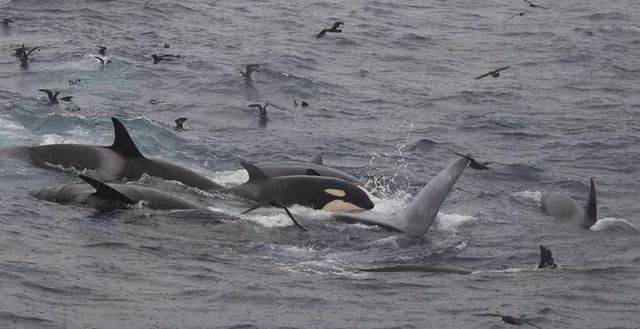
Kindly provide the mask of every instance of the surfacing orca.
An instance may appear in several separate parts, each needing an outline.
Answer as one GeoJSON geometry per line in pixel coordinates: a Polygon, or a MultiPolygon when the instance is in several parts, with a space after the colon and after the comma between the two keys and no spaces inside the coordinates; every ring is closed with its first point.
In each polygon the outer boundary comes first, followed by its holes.
{"type": "Polygon", "coordinates": [[[186,185],[204,190],[218,190],[223,188],[206,177],[187,168],[165,161],[147,158],[139,151],[123,124],[115,118],[111,118],[114,126],[115,134],[113,145],[109,146],[100,146],[80,144],[56,144],[37,146],[12,148],[13,152],[20,154],[24,154],[37,165],[44,167],[60,166],[66,169],[73,168],[80,170],[95,170],[114,180],[139,180],[144,173],[150,175],[180,182],[186,185]]]}
{"type": "Polygon", "coordinates": [[[557,268],[557,265],[553,257],[553,253],[548,249],[542,245],[540,245],[540,260],[539,264],[537,268],[540,269],[549,268],[553,269],[557,268]]]}
{"type": "Polygon", "coordinates": [[[231,188],[226,191],[264,205],[276,204],[280,206],[289,206],[295,204],[328,211],[349,211],[374,208],[374,204],[363,190],[351,183],[337,178],[318,176],[317,173],[312,175],[298,175],[274,177],[270,177],[263,171],[254,165],[241,160],[241,165],[246,169],[249,175],[249,181],[239,186],[231,188]]]}
{"type": "Polygon", "coordinates": [[[373,225],[377,225],[403,232],[408,235],[418,237],[423,235],[432,224],[437,214],[439,209],[453,186],[466,167],[469,162],[468,157],[462,157],[437,174],[418,194],[413,200],[405,211],[401,213],[389,214],[372,211],[363,212],[358,214],[333,214],[332,217],[338,220],[352,223],[357,222],[373,225]]]}
{"type": "Polygon", "coordinates": [[[316,154],[311,160],[310,162],[294,161],[266,162],[254,164],[257,167],[270,177],[286,176],[293,175],[307,175],[311,173],[317,173],[321,176],[338,178],[356,184],[358,180],[353,176],[336,169],[331,168],[323,165],[322,155],[316,154]]]}
{"type": "Polygon", "coordinates": [[[597,222],[597,205],[595,184],[592,177],[590,180],[590,190],[587,203],[584,207],[580,206],[574,199],[564,194],[556,192],[553,192],[547,195],[542,201],[542,207],[544,212],[549,215],[581,221],[582,226],[588,229],[597,222]]]}
{"type": "Polygon", "coordinates": [[[60,203],[72,203],[89,206],[100,209],[120,209],[143,202],[147,208],[160,210],[167,209],[202,209],[204,207],[193,202],[174,195],[153,189],[129,184],[119,184],[105,183],[89,176],[80,175],[78,176],[88,184],[77,183],[54,187],[47,187],[32,192],[31,195],[37,198],[60,203]]]}

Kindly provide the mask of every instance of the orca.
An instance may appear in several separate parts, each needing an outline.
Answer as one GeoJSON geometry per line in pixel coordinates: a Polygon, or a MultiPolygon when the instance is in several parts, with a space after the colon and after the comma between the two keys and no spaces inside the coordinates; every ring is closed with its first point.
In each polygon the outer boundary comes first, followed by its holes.
{"type": "Polygon", "coordinates": [[[168,193],[153,189],[129,184],[119,184],[105,183],[97,179],[84,175],[78,176],[88,184],[78,183],[70,184],[62,186],[48,187],[33,191],[31,195],[37,198],[60,203],[72,203],[89,206],[100,209],[107,210],[120,209],[143,202],[147,208],[159,210],[174,209],[202,209],[204,207],[196,203],[168,193]]]}
{"type": "Polygon", "coordinates": [[[437,214],[440,207],[450,191],[470,161],[468,157],[461,157],[441,171],[427,183],[413,200],[405,211],[400,213],[390,214],[370,211],[354,214],[333,214],[332,217],[337,220],[352,223],[356,222],[373,225],[377,225],[394,230],[402,232],[410,236],[418,237],[423,235],[432,224],[437,214]]]}
{"type": "Polygon", "coordinates": [[[293,175],[308,175],[311,169],[312,170],[321,176],[338,178],[356,184],[358,180],[353,176],[343,172],[323,165],[322,154],[316,154],[311,160],[310,162],[294,161],[266,162],[254,164],[257,167],[270,177],[275,177],[293,175]]]}
{"type": "Polygon", "coordinates": [[[241,165],[246,169],[249,175],[249,180],[242,185],[230,188],[225,191],[247,199],[255,201],[260,205],[270,205],[289,206],[295,204],[328,211],[349,211],[367,209],[371,209],[375,206],[366,193],[354,184],[337,178],[319,176],[317,172],[310,170],[310,175],[294,175],[274,177],[270,177],[258,167],[242,160],[241,165]]]}
{"type": "Polygon", "coordinates": [[[554,269],[558,268],[553,257],[553,253],[548,249],[542,245],[540,245],[540,261],[538,266],[537,269],[542,269],[547,268],[554,269]]]}
{"type": "Polygon", "coordinates": [[[582,226],[588,229],[597,222],[597,205],[595,184],[592,177],[590,180],[590,190],[587,203],[584,207],[580,206],[574,199],[564,194],[557,192],[553,192],[544,197],[542,201],[542,208],[545,213],[552,216],[581,221],[582,226]]]}
{"type": "Polygon", "coordinates": [[[138,149],[123,124],[117,119],[112,117],[115,133],[114,145],[108,146],[100,146],[80,144],[54,144],[48,145],[12,148],[12,153],[24,154],[35,164],[44,167],[60,166],[65,169],[74,168],[78,170],[97,170],[101,177],[106,177],[110,180],[139,180],[143,174],[180,182],[186,185],[204,190],[221,190],[222,187],[206,177],[187,168],[169,162],[145,157],[138,149]]]}

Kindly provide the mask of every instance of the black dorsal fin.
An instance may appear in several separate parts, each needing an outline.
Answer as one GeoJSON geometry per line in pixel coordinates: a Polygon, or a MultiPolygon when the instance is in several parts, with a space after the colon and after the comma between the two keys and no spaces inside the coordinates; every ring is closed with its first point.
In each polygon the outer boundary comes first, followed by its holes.
{"type": "Polygon", "coordinates": [[[319,165],[323,165],[323,158],[321,153],[316,153],[310,161],[310,163],[316,164],[319,165]]]}
{"type": "Polygon", "coordinates": [[[128,204],[136,204],[136,202],[120,192],[111,187],[105,183],[91,177],[83,175],[79,175],[80,178],[89,184],[96,189],[96,193],[102,197],[109,199],[118,200],[128,204]]]}
{"type": "Polygon", "coordinates": [[[114,126],[115,135],[114,144],[108,148],[126,157],[135,158],[145,158],[138,149],[135,144],[132,140],[128,132],[122,123],[116,118],[112,117],[112,121],[114,126]]]}
{"type": "Polygon", "coordinates": [[[249,182],[255,181],[266,180],[268,179],[268,176],[260,169],[254,165],[248,162],[241,160],[240,163],[247,171],[249,175],[249,182]]]}
{"type": "Polygon", "coordinates": [[[548,249],[542,245],[540,245],[540,262],[537,269],[550,268],[554,269],[558,267],[553,258],[553,253],[548,249]]]}
{"type": "Polygon", "coordinates": [[[592,177],[590,180],[590,190],[587,203],[585,207],[585,227],[591,227],[597,220],[597,204],[595,184],[592,177]]]}
{"type": "Polygon", "coordinates": [[[306,174],[310,176],[321,176],[321,174],[315,170],[310,168],[306,170],[306,174]]]}

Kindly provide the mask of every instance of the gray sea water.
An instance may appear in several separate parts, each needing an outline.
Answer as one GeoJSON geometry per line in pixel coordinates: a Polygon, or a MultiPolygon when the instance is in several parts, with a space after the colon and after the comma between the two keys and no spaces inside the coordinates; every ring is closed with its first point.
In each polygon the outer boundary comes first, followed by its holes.
{"type": "MultiPolygon", "coordinates": [[[[16,21],[0,31],[0,147],[62,143],[112,144],[113,133],[109,116],[121,119],[144,154],[188,166],[227,186],[243,183],[247,176],[237,165],[240,157],[254,161],[305,160],[321,151],[327,164],[358,177],[376,202],[376,211],[401,211],[428,180],[456,158],[451,149],[493,162],[489,171],[466,170],[445,202],[434,226],[419,239],[377,228],[333,222],[326,213],[295,206],[292,211],[309,232],[299,232],[279,209],[263,209],[214,226],[203,215],[153,211],[142,208],[107,213],[34,199],[28,192],[39,187],[76,182],[75,173],[40,168],[13,158],[0,159],[0,328],[506,328],[498,318],[478,317],[473,313],[500,313],[526,317],[541,328],[640,328],[640,222],[638,201],[640,134],[640,2],[633,0],[539,1],[549,10],[530,8],[520,0],[288,1],[175,1],[88,1],[0,0],[0,14],[16,21]],[[540,199],[548,191],[562,191],[584,202],[591,176],[597,182],[600,222],[589,231],[572,221],[543,215],[540,199]],[[395,265],[449,266],[473,271],[472,275],[409,273],[365,273],[359,269],[395,265]],[[559,270],[536,270],[540,243],[553,251],[559,270]],[[50,107],[39,88],[55,89],[73,97],[73,102],[50,107]],[[22,44],[38,46],[28,67],[23,69],[11,50],[22,44]],[[248,104],[266,101],[271,104],[265,126],[248,104]],[[103,70],[95,58],[98,45],[106,45],[112,64],[103,70]],[[180,61],[153,64],[150,54],[181,54],[180,61]],[[343,20],[343,32],[316,39],[317,32],[343,20]],[[247,84],[239,72],[249,63],[262,65],[247,84]],[[499,79],[473,77],[510,64],[499,79]],[[183,132],[173,130],[173,119],[187,117],[183,132]],[[293,100],[309,102],[309,107],[294,107],[293,100]],[[66,81],[82,79],[76,86],[66,81]]],[[[144,178],[136,183],[181,194],[232,216],[244,210],[225,198],[153,178],[144,178]]]]}

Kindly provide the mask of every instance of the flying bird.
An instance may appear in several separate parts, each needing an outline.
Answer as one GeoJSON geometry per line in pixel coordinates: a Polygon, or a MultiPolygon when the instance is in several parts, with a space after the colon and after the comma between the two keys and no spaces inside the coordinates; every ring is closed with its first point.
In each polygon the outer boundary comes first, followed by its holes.
{"type": "Polygon", "coordinates": [[[548,9],[550,8],[542,6],[536,4],[531,1],[527,0],[522,0],[525,2],[531,7],[533,8],[548,9]]]}
{"type": "Polygon", "coordinates": [[[57,97],[60,93],[61,92],[57,91],[54,92],[50,90],[46,89],[38,89],[38,90],[46,93],[48,97],[49,103],[49,105],[58,104],[58,100],[57,97]]]}
{"type": "Polygon", "coordinates": [[[262,118],[266,118],[267,116],[267,111],[266,109],[269,104],[267,103],[263,104],[265,105],[254,103],[256,104],[250,104],[249,107],[256,108],[260,109],[259,110],[259,117],[262,118]]]}
{"type": "Polygon", "coordinates": [[[500,74],[499,72],[507,69],[511,66],[510,65],[508,66],[502,67],[484,74],[474,78],[477,79],[481,79],[489,75],[495,78],[497,78],[501,75],[500,74]]]}
{"type": "Polygon", "coordinates": [[[506,20],[505,21],[505,22],[510,20],[518,16],[522,16],[521,17],[525,15],[528,12],[519,12],[521,13],[517,13],[513,15],[509,18],[506,20]]]}
{"type": "Polygon", "coordinates": [[[176,123],[176,127],[174,129],[177,131],[182,131],[184,129],[183,125],[187,118],[183,117],[179,118],[174,121],[176,123]]]}
{"type": "Polygon", "coordinates": [[[247,64],[245,68],[245,72],[240,72],[245,79],[249,81],[252,80],[251,76],[255,69],[259,67],[259,64],[247,64]]]}
{"type": "Polygon", "coordinates": [[[526,324],[536,328],[541,329],[543,329],[526,320],[521,318],[515,318],[511,316],[507,315],[496,314],[490,313],[484,313],[480,314],[472,314],[476,316],[495,317],[499,317],[506,323],[513,325],[518,325],[518,326],[526,324]]]}
{"type": "Polygon", "coordinates": [[[25,47],[23,50],[22,50],[20,59],[23,66],[29,65],[28,64],[29,56],[36,50],[40,48],[38,47],[34,47],[34,48],[28,51],[27,52],[25,47]]]}
{"type": "Polygon", "coordinates": [[[335,22],[333,26],[331,28],[327,29],[323,29],[317,36],[317,38],[321,38],[327,33],[341,33],[342,31],[340,28],[341,25],[345,25],[344,24],[343,22],[335,22]]]}

